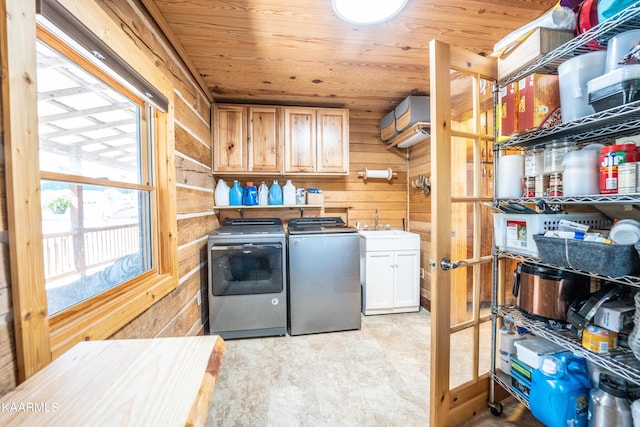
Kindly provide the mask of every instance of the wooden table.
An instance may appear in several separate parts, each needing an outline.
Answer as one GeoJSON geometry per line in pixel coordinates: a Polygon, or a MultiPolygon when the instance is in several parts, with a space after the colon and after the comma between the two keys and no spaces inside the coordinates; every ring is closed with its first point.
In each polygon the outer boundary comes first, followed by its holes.
{"type": "Polygon", "coordinates": [[[90,341],[80,343],[9,393],[0,397],[0,425],[51,426],[168,426],[203,425],[207,417],[209,401],[217,377],[225,347],[224,341],[218,336],[187,337],[122,340],[90,341]]]}

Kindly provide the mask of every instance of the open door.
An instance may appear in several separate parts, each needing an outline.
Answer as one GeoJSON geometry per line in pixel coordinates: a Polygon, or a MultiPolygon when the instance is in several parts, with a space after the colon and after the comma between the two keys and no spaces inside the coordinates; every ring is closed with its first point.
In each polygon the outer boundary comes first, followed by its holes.
{"type": "Polygon", "coordinates": [[[492,215],[484,203],[493,201],[493,178],[494,104],[493,89],[497,76],[497,65],[495,61],[433,39],[430,44],[430,51],[432,234],[430,251],[431,265],[431,375],[430,418],[432,426],[449,426],[458,425],[487,407],[491,353],[492,215]]]}

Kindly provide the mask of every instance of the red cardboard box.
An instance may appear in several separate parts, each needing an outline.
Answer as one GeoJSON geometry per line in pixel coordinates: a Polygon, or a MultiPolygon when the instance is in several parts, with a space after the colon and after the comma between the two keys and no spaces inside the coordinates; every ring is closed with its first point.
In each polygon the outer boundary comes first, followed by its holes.
{"type": "Polygon", "coordinates": [[[561,123],[559,87],[558,76],[556,75],[533,74],[521,79],[518,83],[518,91],[519,95],[517,119],[517,128],[519,133],[524,133],[543,128],[553,127],[561,123]]]}
{"type": "Polygon", "coordinates": [[[506,86],[501,89],[501,99],[500,103],[501,117],[501,135],[506,136],[511,135],[517,132],[517,118],[518,92],[517,83],[515,82],[506,86]]]}

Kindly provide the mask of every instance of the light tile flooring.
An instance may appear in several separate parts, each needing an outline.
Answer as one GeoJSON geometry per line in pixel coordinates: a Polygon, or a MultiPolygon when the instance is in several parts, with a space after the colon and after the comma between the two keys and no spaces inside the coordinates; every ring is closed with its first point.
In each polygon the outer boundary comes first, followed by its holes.
{"type": "MultiPolygon", "coordinates": [[[[228,340],[221,371],[211,401],[207,426],[266,426],[270,427],[321,426],[341,427],[354,426],[427,426],[429,422],[429,403],[430,312],[422,310],[418,313],[371,316],[363,316],[361,330],[310,335],[228,340]]],[[[517,424],[521,427],[539,425],[519,404],[506,405],[504,416],[497,418],[487,413],[474,418],[467,426],[505,426],[517,424]]]]}

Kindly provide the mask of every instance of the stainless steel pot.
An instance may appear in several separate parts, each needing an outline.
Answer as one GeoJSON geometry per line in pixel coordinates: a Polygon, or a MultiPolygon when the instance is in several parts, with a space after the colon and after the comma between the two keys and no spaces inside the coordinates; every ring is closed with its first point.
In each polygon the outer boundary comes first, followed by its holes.
{"type": "Polygon", "coordinates": [[[516,304],[519,309],[530,315],[537,317],[559,321],[566,322],[568,309],[572,302],[577,299],[585,299],[589,297],[590,284],[588,277],[561,270],[522,263],[518,265],[514,275],[513,294],[516,298],[516,304]]]}

